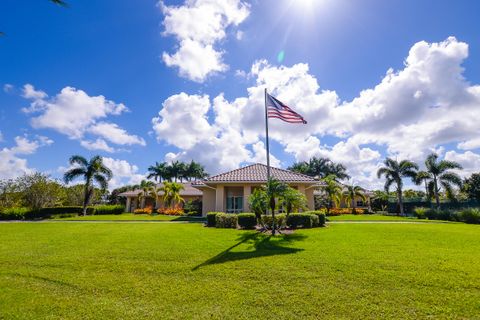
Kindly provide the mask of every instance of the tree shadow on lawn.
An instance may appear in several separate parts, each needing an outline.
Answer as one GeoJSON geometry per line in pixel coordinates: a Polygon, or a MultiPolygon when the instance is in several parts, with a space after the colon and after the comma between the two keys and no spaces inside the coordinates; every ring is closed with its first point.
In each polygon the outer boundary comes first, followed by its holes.
{"type": "Polygon", "coordinates": [[[276,237],[258,232],[254,233],[244,233],[239,236],[237,243],[213,257],[198,265],[193,268],[192,271],[198,270],[200,268],[208,265],[217,264],[233,261],[278,255],[293,254],[305,249],[286,247],[282,245],[296,241],[301,241],[305,239],[306,235],[296,234],[281,235],[276,237]],[[237,251],[232,251],[232,250],[244,244],[250,245],[248,249],[253,248],[253,250],[237,251]]]}

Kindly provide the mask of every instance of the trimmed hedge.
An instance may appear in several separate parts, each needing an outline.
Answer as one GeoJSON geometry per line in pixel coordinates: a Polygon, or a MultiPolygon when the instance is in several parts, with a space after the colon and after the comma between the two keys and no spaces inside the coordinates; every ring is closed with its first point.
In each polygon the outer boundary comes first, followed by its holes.
{"type": "Polygon", "coordinates": [[[221,214],[221,212],[210,212],[206,214],[207,222],[207,227],[215,227],[216,225],[216,216],[217,214],[221,214]]]}
{"type": "Polygon", "coordinates": [[[117,215],[121,214],[125,212],[125,207],[122,205],[100,205],[94,207],[94,215],[117,215]]]}
{"type": "Polygon", "coordinates": [[[238,218],[237,214],[231,214],[219,213],[215,215],[216,224],[216,228],[237,228],[237,224],[238,218]]]}
{"type": "Polygon", "coordinates": [[[255,214],[253,213],[241,213],[237,215],[238,223],[239,227],[243,229],[254,229],[257,224],[257,220],[255,214]]]}
{"type": "MultiPolygon", "coordinates": [[[[278,227],[282,228],[286,226],[286,215],[284,214],[275,214],[275,225],[278,227]]],[[[262,215],[262,223],[267,226],[270,226],[271,228],[273,220],[271,215],[262,215]]]]}
{"type": "Polygon", "coordinates": [[[287,218],[287,225],[291,227],[292,228],[300,228],[298,227],[309,228],[318,227],[319,225],[319,218],[317,215],[308,213],[291,213],[287,218]]]}
{"type": "Polygon", "coordinates": [[[324,211],[316,210],[318,211],[307,211],[303,213],[305,214],[309,214],[316,215],[319,219],[318,226],[325,226],[326,224],[326,215],[324,211]]]}
{"type": "Polygon", "coordinates": [[[25,208],[6,208],[8,209],[3,209],[0,213],[0,220],[24,220],[25,216],[30,210],[31,209],[25,208]]]}
{"type": "MultiPolygon", "coordinates": [[[[33,210],[26,208],[12,208],[4,209],[0,214],[0,220],[22,220],[45,219],[53,217],[58,217],[76,215],[81,215],[84,209],[80,206],[64,206],[60,207],[49,207],[33,210]]],[[[87,215],[123,214],[124,210],[124,207],[120,205],[99,205],[101,206],[87,207],[87,215]]]]}

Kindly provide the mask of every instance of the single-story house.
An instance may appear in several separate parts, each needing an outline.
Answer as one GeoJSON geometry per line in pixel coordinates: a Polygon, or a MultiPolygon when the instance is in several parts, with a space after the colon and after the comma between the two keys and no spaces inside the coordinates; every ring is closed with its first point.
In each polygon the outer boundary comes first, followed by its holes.
{"type": "MultiPolygon", "coordinates": [[[[227,172],[212,176],[201,181],[182,183],[185,189],[180,192],[180,196],[186,201],[194,200],[198,200],[202,201],[202,211],[203,215],[211,211],[233,213],[250,212],[249,202],[248,198],[255,188],[259,188],[266,184],[267,172],[267,165],[257,163],[227,172]]],[[[315,210],[315,196],[322,195],[321,187],[323,183],[309,176],[295,172],[278,168],[272,167],[270,169],[271,176],[285,183],[301,192],[306,196],[308,209],[315,210]]],[[[128,191],[120,194],[120,196],[126,197],[126,212],[133,212],[136,208],[153,207],[154,199],[148,195],[145,197],[138,197],[142,194],[142,190],[138,190],[128,191]]],[[[361,208],[367,208],[369,201],[370,195],[367,191],[367,204],[360,199],[355,199],[356,207],[361,208]]],[[[163,207],[163,192],[158,192],[157,208],[163,207]]],[[[346,207],[346,203],[342,200],[341,207],[346,207]]]]}
{"type": "MultiPolygon", "coordinates": [[[[155,202],[153,198],[149,194],[145,197],[138,197],[144,192],[140,189],[124,192],[118,195],[126,198],[126,212],[133,212],[136,208],[153,207],[155,202]]],[[[180,191],[180,195],[185,201],[202,200],[202,192],[198,189],[193,187],[191,181],[186,183],[182,183],[184,189],[180,191]]],[[[159,190],[156,204],[156,208],[161,208],[164,204],[163,200],[164,192],[159,190]]],[[[160,187],[164,184],[158,184],[157,187],[160,187]]]]}

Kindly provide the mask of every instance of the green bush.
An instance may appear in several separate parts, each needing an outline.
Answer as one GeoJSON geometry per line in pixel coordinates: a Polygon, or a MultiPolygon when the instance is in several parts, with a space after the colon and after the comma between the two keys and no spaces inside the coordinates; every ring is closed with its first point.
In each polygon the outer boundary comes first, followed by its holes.
{"type": "Polygon", "coordinates": [[[23,220],[25,219],[25,215],[30,211],[30,209],[21,207],[15,207],[17,208],[12,208],[2,209],[2,212],[0,212],[0,220],[23,220]]]}
{"type": "Polygon", "coordinates": [[[318,217],[318,226],[325,226],[326,224],[326,215],[325,211],[321,210],[317,210],[315,211],[307,211],[303,213],[306,214],[310,214],[314,215],[318,217]]]}
{"type": "Polygon", "coordinates": [[[319,218],[317,215],[308,213],[293,213],[288,216],[286,222],[289,227],[293,228],[297,228],[301,227],[306,228],[318,227],[319,225],[319,218]]]}
{"type": "Polygon", "coordinates": [[[254,229],[257,224],[257,220],[255,214],[253,213],[241,213],[237,215],[238,221],[238,225],[243,229],[254,229]]]}
{"type": "Polygon", "coordinates": [[[100,205],[94,207],[94,214],[97,215],[116,215],[121,214],[125,212],[125,207],[122,205],[100,205]]]}
{"type": "MultiPolygon", "coordinates": [[[[286,225],[286,215],[284,214],[276,214],[275,217],[275,225],[280,228],[284,228],[286,225]]],[[[273,223],[272,216],[270,215],[262,215],[262,224],[271,227],[272,225],[272,221],[273,223]]]]}
{"type": "Polygon", "coordinates": [[[480,209],[476,208],[468,208],[470,209],[465,209],[457,211],[456,214],[459,220],[468,224],[480,224],[480,209]]]}
{"type": "Polygon", "coordinates": [[[416,207],[414,210],[414,212],[415,216],[419,219],[426,219],[427,215],[427,213],[430,209],[429,208],[421,207],[416,207]]]}
{"type": "Polygon", "coordinates": [[[216,225],[216,216],[217,214],[221,214],[221,212],[210,212],[206,214],[207,222],[207,227],[215,227],[216,225]]]}
{"type": "Polygon", "coordinates": [[[215,226],[217,227],[215,228],[237,228],[237,222],[238,218],[236,214],[232,214],[218,213],[215,217],[216,222],[215,226]]]}

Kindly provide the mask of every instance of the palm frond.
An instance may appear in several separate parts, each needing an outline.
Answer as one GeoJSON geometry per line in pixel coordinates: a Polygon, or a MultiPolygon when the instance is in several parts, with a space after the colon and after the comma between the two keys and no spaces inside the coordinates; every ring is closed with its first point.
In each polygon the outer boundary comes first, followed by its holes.
{"type": "Polygon", "coordinates": [[[453,169],[463,169],[463,168],[458,162],[446,160],[442,160],[438,165],[439,172],[445,172],[446,170],[453,169]]]}
{"type": "Polygon", "coordinates": [[[100,186],[102,190],[107,190],[108,188],[108,182],[105,176],[100,174],[94,174],[93,178],[100,186]]]}
{"type": "Polygon", "coordinates": [[[65,183],[67,184],[72,181],[76,178],[81,176],[85,176],[87,172],[86,171],[84,168],[82,168],[76,167],[78,168],[73,168],[66,171],[63,178],[65,183]]]}
{"type": "Polygon", "coordinates": [[[439,177],[440,182],[445,182],[449,184],[453,184],[459,187],[463,186],[462,185],[462,181],[461,177],[457,174],[452,172],[448,172],[446,173],[445,173],[440,176],[439,177]]]}
{"type": "Polygon", "coordinates": [[[69,163],[72,165],[79,165],[85,167],[89,166],[88,165],[88,161],[83,157],[79,155],[74,155],[69,159],[69,163]]]}

